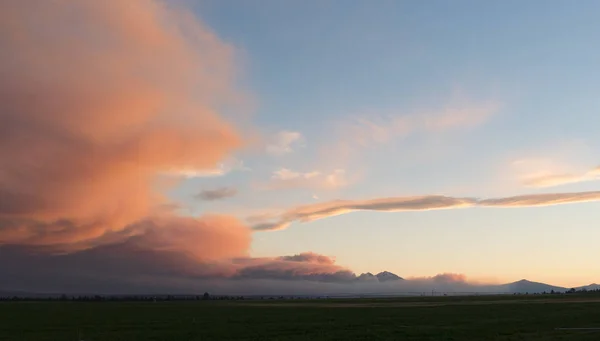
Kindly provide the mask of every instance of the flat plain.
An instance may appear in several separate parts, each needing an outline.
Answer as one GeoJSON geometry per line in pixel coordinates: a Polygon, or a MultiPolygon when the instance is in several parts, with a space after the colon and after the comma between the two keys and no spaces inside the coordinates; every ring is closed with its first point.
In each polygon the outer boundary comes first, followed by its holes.
{"type": "Polygon", "coordinates": [[[543,295],[387,298],[298,300],[185,301],[141,302],[77,302],[73,301],[31,302],[0,302],[0,340],[20,341],[81,340],[91,341],[186,340],[600,340],[600,295],[543,295]],[[586,329],[560,330],[556,328],[598,328],[598,330],[586,329]]]}

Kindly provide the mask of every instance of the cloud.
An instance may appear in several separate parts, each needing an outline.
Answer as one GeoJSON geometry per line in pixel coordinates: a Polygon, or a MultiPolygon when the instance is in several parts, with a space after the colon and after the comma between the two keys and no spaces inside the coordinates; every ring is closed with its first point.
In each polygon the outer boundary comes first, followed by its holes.
{"type": "Polygon", "coordinates": [[[600,179],[600,167],[594,165],[597,158],[597,153],[585,141],[577,140],[561,140],[552,142],[551,145],[547,143],[534,149],[528,150],[525,155],[522,155],[510,163],[510,168],[504,170],[510,174],[515,174],[520,183],[527,187],[540,188],[544,188],[584,182],[594,181],[600,179]]]}
{"type": "Polygon", "coordinates": [[[286,181],[290,180],[301,179],[310,179],[316,177],[320,175],[320,173],[315,171],[312,172],[302,173],[292,171],[289,169],[285,168],[281,168],[281,169],[274,172],[272,178],[276,180],[286,181]]]}
{"type": "Polygon", "coordinates": [[[301,172],[294,171],[287,168],[282,168],[273,172],[270,183],[266,184],[263,188],[272,190],[279,189],[293,189],[298,188],[321,189],[336,189],[344,187],[349,183],[346,177],[346,171],[343,169],[336,169],[328,173],[324,173],[319,171],[301,172]]]}
{"type": "Polygon", "coordinates": [[[441,108],[410,114],[400,115],[396,113],[388,115],[370,114],[355,118],[351,121],[342,123],[338,128],[342,132],[344,144],[367,146],[376,143],[384,143],[394,138],[403,137],[419,134],[433,134],[452,130],[473,128],[484,123],[497,112],[500,106],[495,102],[452,101],[441,108]]]}
{"type": "Polygon", "coordinates": [[[257,294],[261,295],[320,294],[342,295],[355,294],[377,294],[420,293],[434,290],[438,292],[497,292],[507,290],[498,286],[484,286],[461,280],[461,275],[441,275],[423,278],[412,278],[402,281],[358,281],[356,275],[347,269],[327,261],[300,261],[293,259],[299,255],[267,258],[240,257],[228,260],[199,262],[183,253],[166,250],[146,249],[132,242],[104,245],[95,248],[69,253],[48,254],[42,249],[30,247],[0,246],[0,271],[4,275],[0,290],[16,290],[43,293],[99,294],[200,294],[207,291],[213,294],[257,294]]]}
{"type": "Polygon", "coordinates": [[[160,216],[146,219],[135,224],[128,226],[112,239],[81,250],[66,250],[47,246],[15,245],[0,246],[0,252],[3,256],[11,255],[10,262],[0,261],[0,267],[18,279],[25,280],[31,276],[41,276],[54,281],[72,277],[80,281],[91,281],[108,278],[121,283],[147,276],[158,278],[163,276],[200,277],[228,276],[233,271],[226,267],[212,265],[224,259],[243,257],[247,257],[251,239],[250,230],[234,218],[223,216],[208,216],[200,218],[169,216],[160,216]]]}
{"type": "Polygon", "coordinates": [[[364,200],[338,200],[295,207],[282,213],[278,217],[268,216],[261,220],[260,217],[252,217],[253,229],[257,231],[269,231],[286,229],[294,222],[307,222],[353,212],[366,210],[371,211],[393,212],[414,211],[420,211],[474,207],[524,207],[545,206],[594,201],[600,201],[600,191],[595,192],[557,193],[536,194],[499,198],[494,198],[481,200],[474,198],[459,198],[435,195],[407,197],[395,197],[364,200]]]}
{"type": "Polygon", "coordinates": [[[525,195],[501,198],[497,198],[481,200],[478,203],[479,206],[495,207],[523,207],[546,206],[595,201],[600,201],[600,191],[592,191],[590,192],[556,193],[534,194],[525,195]]]}
{"type": "Polygon", "coordinates": [[[127,228],[137,233],[125,240],[130,248],[181,253],[199,262],[204,262],[243,256],[247,256],[251,240],[249,228],[231,216],[213,215],[208,215],[200,218],[169,216],[152,217],[133,225],[127,228]]]}
{"type": "Polygon", "coordinates": [[[277,259],[284,261],[305,262],[321,264],[327,264],[332,265],[335,263],[335,259],[326,256],[311,252],[301,253],[296,255],[290,256],[282,256],[277,259]]]}
{"type": "Polygon", "coordinates": [[[238,160],[234,158],[231,158],[226,161],[218,164],[216,167],[208,169],[195,169],[191,168],[175,169],[171,169],[165,173],[165,175],[177,177],[191,178],[208,177],[216,177],[223,176],[233,171],[250,171],[251,169],[245,165],[242,160],[238,160]]]}
{"type": "Polygon", "coordinates": [[[125,230],[158,213],[169,204],[157,180],[161,175],[174,169],[211,172],[231,153],[244,146],[244,139],[239,130],[217,113],[243,96],[235,86],[234,50],[186,11],[160,1],[144,0],[131,2],[109,1],[9,1],[0,2],[0,74],[0,232],[0,243],[43,245],[65,248],[88,247],[126,237],[125,230]]]}
{"type": "Polygon", "coordinates": [[[460,282],[465,283],[467,282],[467,278],[464,274],[448,273],[442,273],[444,274],[439,274],[433,277],[433,281],[440,282],[460,282]]]}
{"type": "Polygon", "coordinates": [[[224,187],[211,190],[204,190],[195,197],[198,199],[209,201],[219,200],[232,197],[236,195],[238,191],[234,188],[228,187],[224,187]]]}
{"type": "MultiPolygon", "coordinates": [[[[146,288],[189,281],[221,279],[240,280],[272,278],[285,279],[324,280],[336,273],[351,273],[323,256],[308,253],[286,257],[250,258],[249,253],[252,231],[237,219],[227,216],[183,217],[176,215],[158,180],[166,174],[189,177],[222,175],[238,166],[227,162],[228,157],[245,143],[242,134],[218,112],[240,96],[235,86],[233,48],[221,41],[188,13],[163,2],[146,0],[132,2],[106,1],[63,1],[59,2],[33,1],[7,1],[0,3],[0,90],[0,243],[0,273],[11,278],[1,285],[25,288],[40,285],[36,290],[121,290],[142,285],[146,288]]],[[[280,152],[286,152],[301,138],[298,133],[284,132],[278,135],[280,152]]]]}
{"type": "MultiPolygon", "coordinates": [[[[204,281],[214,280],[243,282],[259,280],[277,280],[290,282],[345,282],[353,280],[355,276],[350,270],[326,260],[327,256],[317,255],[302,259],[302,254],[293,256],[253,258],[247,256],[249,232],[244,234],[212,218],[201,222],[188,221],[185,227],[169,228],[167,232],[148,226],[149,231],[121,242],[68,253],[49,253],[40,247],[0,246],[0,270],[8,280],[2,282],[2,289],[18,287],[22,290],[49,291],[65,292],[72,288],[80,293],[87,290],[94,292],[117,293],[126,288],[135,288],[130,291],[147,293],[144,288],[175,282],[186,284],[185,291],[194,293],[206,289],[199,286],[204,281]],[[193,231],[197,224],[206,224],[199,233],[193,231]],[[167,238],[154,234],[158,232],[170,234],[167,238]]],[[[158,289],[164,293],[172,293],[174,286],[158,289]]]]}
{"type": "Polygon", "coordinates": [[[293,131],[284,130],[277,133],[273,138],[271,142],[267,145],[266,149],[268,153],[272,155],[279,156],[286,154],[291,153],[295,147],[302,143],[303,137],[301,133],[293,131]]]}
{"type": "Polygon", "coordinates": [[[235,263],[240,267],[235,277],[243,279],[275,279],[298,280],[325,281],[345,281],[354,280],[356,277],[354,273],[347,269],[335,264],[334,259],[321,255],[309,252],[291,256],[285,256],[273,258],[248,258],[239,260],[235,263]]]}
{"type": "MultiPolygon", "coordinates": [[[[4,276],[1,289],[16,289],[34,292],[80,293],[104,293],[108,294],[131,293],[181,293],[192,294],[207,291],[225,293],[265,294],[352,293],[377,293],[427,290],[432,287],[438,290],[462,290],[469,285],[464,277],[456,275],[441,275],[430,278],[420,278],[407,281],[365,282],[357,280],[356,274],[347,268],[336,264],[333,258],[309,252],[286,256],[253,258],[248,256],[250,230],[228,217],[212,216],[199,219],[175,217],[145,220],[137,226],[138,234],[112,244],[105,244],[90,248],[67,253],[61,252],[50,252],[44,247],[6,245],[0,247],[0,271],[4,276]]],[[[483,291],[492,289],[480,287],[483,291]]]]}
{"type": "Polygon", "coordinates": [[[390,212],[411,211],[442,209],[456,208],[473,206],[476,200],[467,198],[456,198],[441,196],[416,196],[412,197],[383,198],[367,200],[339,200],[302,206],[294,208],[283,213],[278,220],[267,222],[256,223],[252,228],[256,230],[279,230],[287,228],[293,221],[307,222],[357,211],[366,210],[390,212]]]}
{"type": "Polygon", "coordinates": [[[524,179],[524,185],[531,187],[536,187],[541,188],[558,186],[568,184],[592,181],[596,181],[600,180],[600,167],[598,167],[581,174],[564,173],[562,174],[546,174],[529,176],[524,179]]]}
{"type": "MultiPolygon", "coordinates": [[[[193,176],[219,175],[236,166],[223,161],[246,142],[236,128],[217,113],[238,96],[234,78],[233,49],[221,41],[188,13],[159,1],[141,0],[130,3],[109,1],[89,2],[7,1],[0,3],[0,74],[0,210],[0,272],[9,278],[2,285],[24,288],[38,284],[45,290],[109,290],[158,283],[204,279],[268,278],[325,280],[332,273],[349,272],[320,255],[304,254],[283,258],[249,258],[251,229],[233,217],[212,215],[197,218],[177,216],[172,204],[163,194],[160,179],[166,174],[193,176]]],[[[219,191],[221,196],[232,191],[219,191]]],[[[207,196],[214,199],[216,191],[207,196]]]]}

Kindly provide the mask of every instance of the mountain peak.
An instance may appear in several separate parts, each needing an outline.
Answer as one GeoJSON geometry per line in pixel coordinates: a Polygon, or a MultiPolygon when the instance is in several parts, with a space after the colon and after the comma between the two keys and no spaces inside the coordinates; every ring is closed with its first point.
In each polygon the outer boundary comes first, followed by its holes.
{"type": "Polygon", "coordinates": [[[543,283],[535,282],[524,279],[501,286],[510,292],[523,293],[536,293],[556,291],[562,292],[567,290],[566,288],[555,286],[550,285],[543,283]]]}
{"type": "Polygon", "coordinates": [[[383,282],[393,280],[402,280],[402,278],[395,274],[387,271],[385,271],[378,273],[376,276],[380,282],[383,282]]]}
{"type": "Polygon", "coordinates": [[[372,273],[368,272],[367,273],[363,273],[357,277],[356,278],[357,281],[366,282],[377,281],[377,279],[372,273]]]}

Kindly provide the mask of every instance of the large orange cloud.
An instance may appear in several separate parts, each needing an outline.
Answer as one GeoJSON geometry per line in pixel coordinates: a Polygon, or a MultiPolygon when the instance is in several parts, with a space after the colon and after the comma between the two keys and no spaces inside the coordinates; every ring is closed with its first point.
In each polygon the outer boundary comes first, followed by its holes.
{"type": "Polygon", "coordinates": [[[243,97],[234,86],[233,50],[186,12],[172,7],[170,3],[151,0],[119,1],[16,0],[0,2],[0,165],[0,266],[18,287],[42,281],[63,289],[65,281],[79,288],[95,288],[94,283],[109,282],[123,285],[138,280],[223,278],[329,280],[352,279],[354,274],[324,256],[308,253],[287,257],[249,258],[251,230],[235,218],[228,216],[181,217],[175,214],[158,180],[166,173],[213,171],[228,154],[243,146],[245,141],[236,128],[217,113],[243,97]]]}
{"type": "Polygon", "coordinates": [[[0,2],[0,155],[0,243],[51,245],[87,245],[107,238],[157,211],[168,202],[157,189],[156,175],[175,169],[213,169],[222,158],[242,145],[242,138],[233,126],[216,113],[240,96],[234,85],[233,50],[185,11],[152,0],[126,1],[9,0],[0,2]]]}

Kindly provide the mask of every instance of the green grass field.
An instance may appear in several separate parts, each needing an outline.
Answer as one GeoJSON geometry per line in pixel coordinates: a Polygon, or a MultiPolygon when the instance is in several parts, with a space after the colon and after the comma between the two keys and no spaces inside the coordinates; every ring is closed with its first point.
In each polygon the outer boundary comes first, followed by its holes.
{"type": "Polygon", "coordinates": [[[558,331],[557,327],[600,327],[600,296],[555,295],[556,296],[428,297],[387,299],[349,299],[305,301],[299,300],[275,301],[231,301],[147,302],[131,303],[123,302],[0,302],[0,340],[60,341],[81,340],[93,341],[140,340],[403,340],[600,340],[600,331],[558,331]]]}

